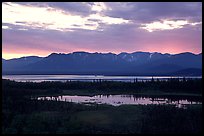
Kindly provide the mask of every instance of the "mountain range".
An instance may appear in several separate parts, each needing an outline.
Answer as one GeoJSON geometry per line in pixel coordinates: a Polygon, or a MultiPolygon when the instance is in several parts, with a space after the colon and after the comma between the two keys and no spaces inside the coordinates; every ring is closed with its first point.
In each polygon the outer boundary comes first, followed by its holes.
{"type": "Polygon", "coordinates": [[[6,60],[2,58],[2,74],[91,74],[114,75],[177,75],[198,76],[202,75],[202,53],[198,54],[187,52],[176,54],[164,54],[156,52],[151,53],[149,52],[137,52],[129,53],[123,52],[119,54],[109,53],[91,53],[81,51],[83,52],[75,52],[66,54],[62,53],[53,53],[45,57],[31,56],[12,59],[6,60]]]}

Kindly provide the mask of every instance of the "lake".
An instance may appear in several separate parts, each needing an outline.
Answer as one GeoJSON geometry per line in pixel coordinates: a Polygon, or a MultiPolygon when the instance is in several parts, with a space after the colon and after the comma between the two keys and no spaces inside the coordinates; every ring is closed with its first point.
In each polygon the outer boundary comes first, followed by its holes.
{"type": "Polygon", "coordinates": [[[123,105],[123,104],[142,105],[146,105],[150,104],[157,105],[174,105],[175,107],[182,108],[186,108],[186,105],[193,104],[202,104],[202,100],[195,100],[183,98],[178,99],[165,97],[144,97],[132,95],[104,95],[86,96],[81,96],[73,95],[75,96],[67,95],[63,95],[61,96],[57,96],[53,97],[49,96],[39,97],[36,99],[41,100],[51,100],[62,101],[71,102],[88,104],[92,103],[103,104],[107,104],[115,106],[123,105]]]}
{"type": "MultiPolygon", "coordinates": [[[[145,81],[153,79],[151,78],[162,80],[166,80],[170,78],[178,78],[182,79],[184,77],[178,76],[113,76],[95,75],[2,75],[3,80],[4,79],[8,79],[18,81],[25,82],[29,81],[30,82],[34,82],[51,81],[60,81],[64,82],[68,80],[75,81],[83,81],[92,82],[93,80],[118,81],[129,82],[133,82],[135,78],[138,81],[145,81]]],[[[193,78],[202,78],[202,76],[187,76],[186,79],[193,78]]]]}

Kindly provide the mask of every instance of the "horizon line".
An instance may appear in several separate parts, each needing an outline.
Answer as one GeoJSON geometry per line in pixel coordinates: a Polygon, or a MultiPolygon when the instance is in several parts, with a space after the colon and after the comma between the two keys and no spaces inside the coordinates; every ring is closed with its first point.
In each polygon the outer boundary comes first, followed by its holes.
{"type": "Polygon", "coordinates": [[[2,59],[6,60],[17,59],[25,57],[32,57],[30,56],[37,57],[47,57],[52,54],[65,54],[65,55],[74,53],[79,52],[89,53],[94,54],[92,53],[105,54],[109,54],[109,53],[113,54],[118,55],[122,53],[126,53],[130,54],[139,52],[148,53],[157,53],[166,54],[175,55],[183,53],[191,53],[195,55],[197,55],[202,54],[202,50],[201,52],[196,54],[197,53],[193,53],[188,51],[177,53],[173,54],[175,53],[167,53],[155,52],[157,51],[153,52],[143,51],[127,52],[122,52],[118,53],[110,52],[96,52],[98,51],[94,52],[82,51],[75,51],[67,53],[59,52],[54,52],[47,54],[49,55],[42,56],[38,55],[40,56],[34,55],[22,56],[17,58],[17,57],[12,58],[8,59],[3,58],[3,57],[2,55],[2,59]]]}

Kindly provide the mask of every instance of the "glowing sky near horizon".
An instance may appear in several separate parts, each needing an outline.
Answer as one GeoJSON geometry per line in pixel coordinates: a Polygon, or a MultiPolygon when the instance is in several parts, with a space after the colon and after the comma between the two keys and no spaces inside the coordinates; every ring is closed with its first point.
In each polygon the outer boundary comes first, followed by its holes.
{"type": "Polygon", "coordinates": [[[2,2],[2,58],[7,59],[16,58],[24,56],[46,56],[53,52],[60,53],[68,53],[76,51],[99,52],[111,52],[117,54],[121,52],[134,52],[139,51],[169,53],[174,54],[184,52],[191,52],[197,54],[202,52],[202,2],[164,2],[166,3],[158,2],[79,2],[27,2],[2,2]]]}

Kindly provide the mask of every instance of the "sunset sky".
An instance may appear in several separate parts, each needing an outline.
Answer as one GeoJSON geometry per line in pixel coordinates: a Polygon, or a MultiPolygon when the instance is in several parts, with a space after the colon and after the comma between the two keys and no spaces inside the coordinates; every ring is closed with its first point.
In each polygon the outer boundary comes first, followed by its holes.
{"type": "Polygon", "coordinates": [[[110,52],[114,53],[127,52],[129,53],[139,51],[169,53],[174,54],[184,52],[192,52],[197,54],[202,52],[202,2],[173,2],[169,3],[155,2],[151,3],[151,2],[100,2],[52,2],[48,3],[42,2],[4,2],[2,5],[2,57],[5,59],[16,58],[24,56],[29,56],[33,55],[38,56],[47,56],[51,53],[68,53],[76,51],[99,52],[105,53],[110,52]]]}

